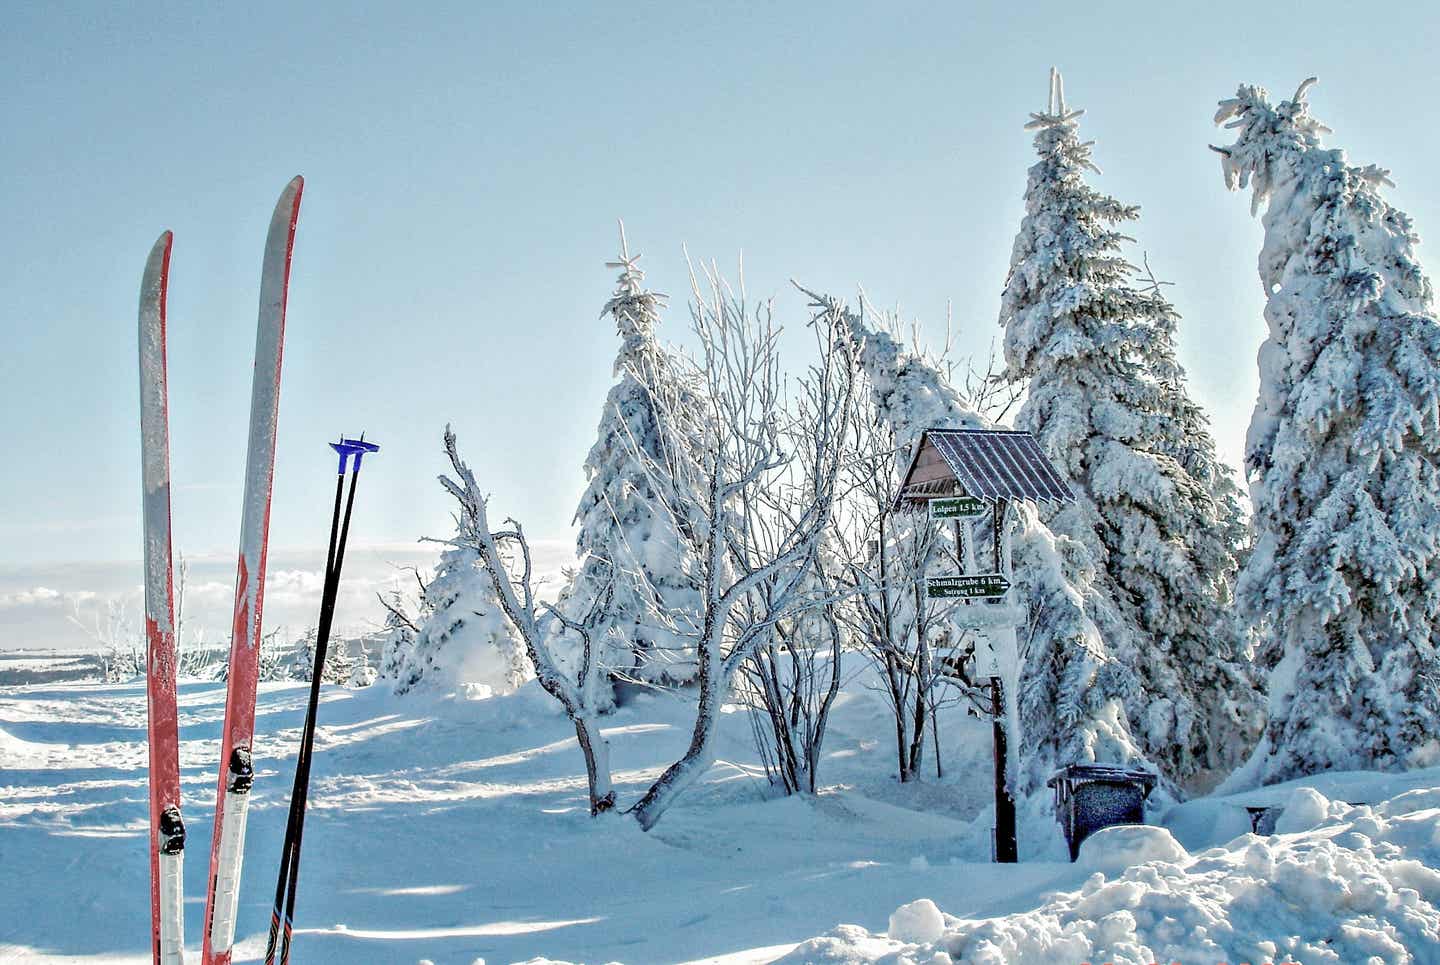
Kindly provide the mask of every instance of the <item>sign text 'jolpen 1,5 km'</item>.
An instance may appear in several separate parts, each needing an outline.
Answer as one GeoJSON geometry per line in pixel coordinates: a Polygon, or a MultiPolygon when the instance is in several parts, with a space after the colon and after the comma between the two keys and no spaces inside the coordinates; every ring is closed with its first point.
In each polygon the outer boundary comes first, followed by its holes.
{"type": "Polygon", "coordinates": [[[937,520],[964,519],[984,516],[989,510],[989,503],[983,499],[971,496],[958,496],[932,499],[928,501],[930,518],[937,520]]]}
{"type": "Polygon", "coordinates": [[[934,599],[951,599],[996,598],[1002,597],[1011,586],[1010,581],[1003,575],[997,573],[960,576],[927,578],[927,597],[934,599]]]}

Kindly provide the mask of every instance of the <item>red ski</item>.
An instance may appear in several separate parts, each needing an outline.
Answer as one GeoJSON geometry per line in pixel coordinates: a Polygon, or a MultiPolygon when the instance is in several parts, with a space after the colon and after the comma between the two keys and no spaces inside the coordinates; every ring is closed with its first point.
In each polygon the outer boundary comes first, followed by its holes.
{"type": "Polygon", "coordinates": [[[152,942],[154,965],[181,965],[183,958],[183,851],[185,836],[180,809],[181,802],[176,685],[176,649],[173,599],[166,349],[166,305],[172,234],[166,230],[153,246],[144,269],[139,304],[139,358],[142,444],[142,462],[149,761],[149,796],[152,942]]]}
{"type": "Polygon", "coordinates": [[[203,959],[204,965],[227,965],[231,961],[250,789],[253,778],[251,759],[259,665],[263,597],[286,303],[294,238],[304,180],[297,176],[284,189],[272,215],[263,259],[242,520],[225,715],[206,908],[203,959]]]}

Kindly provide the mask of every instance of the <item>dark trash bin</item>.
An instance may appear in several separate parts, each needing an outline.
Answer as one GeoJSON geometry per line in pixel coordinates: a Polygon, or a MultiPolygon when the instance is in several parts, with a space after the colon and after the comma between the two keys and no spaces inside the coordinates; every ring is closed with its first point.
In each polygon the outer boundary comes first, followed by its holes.
{"type": "Polygon", "coordinates": [[[1055,791],[1056,814],[1067,841],[1072,862],[1077,859],[1081,844],[1093,833],[1104,828],[1122,824],[1139,824],[1144,822],[1144,803],[1157,782],[1157,775],[1141,768],[1105,764],[1072,764],[1055,772],[1046,784],[1055,791]]]}
{"type": "Polygon", "coordinates": [[[1269,836],[1274,834],[1277,821],[1283,808],[1275,806],[1247,806],[1246,809],[1253,833],[1260,836],[1269,836]]]}

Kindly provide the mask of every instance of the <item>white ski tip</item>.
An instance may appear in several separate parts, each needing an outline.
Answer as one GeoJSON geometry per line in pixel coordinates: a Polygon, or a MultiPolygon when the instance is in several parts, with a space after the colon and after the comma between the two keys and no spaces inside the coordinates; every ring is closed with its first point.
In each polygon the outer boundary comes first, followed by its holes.
{"type": "Polygon", "coordinates": [[[148,410],[144,400],[148,388],[154,390],[158,385],[158,401],[151,404],[160,423],[164,424],[164,346],[163,327],[165,318],[169,263],[174,233],[166,229],[158,238],[147,256],[140,287],[138,322],[142,403],[142,433],[148,410]]]}
{"type": "Polygon", "coordinates": [[[297,197],[304,189],[304,176],[297,175],[287,183],[281,194],[276,209],[283,209],[294,205],[297,197]]]}
{"type": "Polygon", "coordinates": [[[166,273],[167,263],[173,243],[173,231],[165,230],[158,238],[152,247],[147,258],[143,277],[148,285],[157,285],[162,282],[166,273]]]}
{"type": "MultiPolygon", "coordinates": [[[[304,186],[304,177],[297,175],[289,182],[281,193],[273,211],[266,243],[266,261],[275,260],[287,278],[291,250],[304,186]]],[[[262,274],[262,290],[264,286],[264,279],[262,274]]],[[[285,286],[281,281],[281,290],[285,286]]],[[[280,307],[283,313],[283,301],[280,307]]]]}

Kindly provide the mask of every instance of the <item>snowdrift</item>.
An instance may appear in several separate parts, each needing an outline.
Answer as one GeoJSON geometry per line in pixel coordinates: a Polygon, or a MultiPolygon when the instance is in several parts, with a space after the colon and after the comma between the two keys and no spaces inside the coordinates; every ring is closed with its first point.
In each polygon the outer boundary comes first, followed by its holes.
{"type": "MultiPolygon", "coordinates": [[[[1431,786],[1403,792],[1374,804],[1354,805],[1329,798],[1310,782],[1288,787],[1275,836],[1263,837],[1247,833],[1193,855],[1164,827],[1135,826],[1107,829],[1084,843],[1079,865],[1093,872],[1078,890],[1050,893],[1035,910],[984,920],[966,920],[930,913],[934,906],[926,898],[895,911],[887,935],[848,925],[803,943],[780,961],[787,963],[839,962],[932,965],[961,961],[978,965],[1079,965],[1086,962],[1141,963],[1294,962],[1302,965],[1440,962],[1440,780],[1431,772],[1431,786]]],[[[1347,775],[1337,782],[1353,800],[1396,785],[1395,775],[1347,775]]],[[[1220,815],[1227,799],[1214,799],[1193,810],[1220,815]]],[[[1272,801],[1281,790],[1266,789],[1272,801]]]]}

